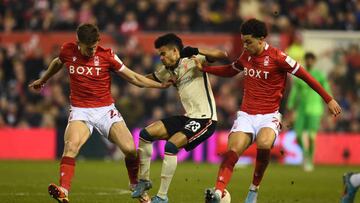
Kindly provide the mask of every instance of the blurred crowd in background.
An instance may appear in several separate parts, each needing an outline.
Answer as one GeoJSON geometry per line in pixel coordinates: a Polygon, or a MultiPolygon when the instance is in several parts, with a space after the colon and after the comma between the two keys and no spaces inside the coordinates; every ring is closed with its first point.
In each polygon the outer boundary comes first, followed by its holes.
{"type": "Polygon", "coordinates": [[[207,31],[234,32],[239,31],[239,24],[245,19],[253,17],[266,21],[273,30],[281,30],[284,25],[289,24],[308,29],[359,30],[360,14],[360,2],[355,0],[301,0],[207,0],[93,0],[86,1],[80,0],[29,0],[25,1],[15,0],[2,0],[0,4],[0,29],[6,32],[17,30],[45,31],[60,30],[67,30],[72,31],[79,23],[90,22],[98,24],[99,29],[109,31],[114,30],[124,33],[129,33],[139,31],[163,31],[168,30],[209,32],[207,31]]]}
{"type": "MultiPolygon", "coordinates": [[[[298,29],[360,30],[360,2],[336,0],[321,1],[309,0],[304,1],[288,0],[271,1],[241,0],[197,0],[135,0],[93,0],[89,1],[73,0],[52,1],[48,0],[31,0],[27,1],[5,0],[0,2],[0,31],[5,32],[28,31],[69,31],[74,32],[78,23],[89,22],[96,23],[102,32],[112,34],[116,33],[119,49],[115,50],[124,63],[134,71],[145,74],[151,73],[160,62],[156,55],[143,52],[140,48],[135,51],[124,48],[127,43],[128,36],[136,32],[149,31],[200,32],[238,32],[242,21],[251,17],[265,20],[271,32],[280,34],[280,48],[290,50],[294,45],[299,46],[291,35],[298,29]],[[282,35],[291,37],[281,38],[282,35]]],[[[65,70],[55,75],[39,94],[26,88],[30,81],[37,79],[54,57],[58,56],[59,48],[47,54],[38,49],[29,56],[26,48],[19,43],[12,46],[0,46],[0,127],[64,127],[67,122],[69,107],[69,80],[65,70]]],[[[335,48],[326,55],[331,58],[334,68],[327,72],[333,95],[343,108],[343,114],[337,119],[325,114],[320,130],[327,132],[360,132],[360,50],[358,42],[343,48],[335,48]]],[[[143,127],[155,120],[171,115],[184,113],[174,87],[169,90],[142,89],[129,84],[116,75],[113,79],[112,92],[117,106],[130,128],[143,127]]],[[[242,92],[241,74],[235,79],[225,79],[211,76],[212,87],[216,98],[219,123],[218,129],[229,129],[241,102],[242,92]]],[[[281,111],[286,116],[286,108],[283,104],[281,111]]]]}

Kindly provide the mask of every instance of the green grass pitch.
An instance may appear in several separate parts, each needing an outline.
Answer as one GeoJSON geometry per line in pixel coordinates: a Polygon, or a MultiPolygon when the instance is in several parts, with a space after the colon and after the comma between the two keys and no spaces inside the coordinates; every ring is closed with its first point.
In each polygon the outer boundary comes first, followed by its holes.
{"type": "MultiPolygon", "coordinates": [[[[313,173],[306,173],[298,166],[288,166],[271,163],[268,168],[261,186],[258,201],[262,203],[314,203],[327,203],[338,202],[342,191],[342,173],[349,171],[359,171],[359,167],[351,166],[317,166],[313,173]]],[[[74,203],[105,202],[132,203],[138,202],[130,198],[130,193],[128,189],[128,180],[124,162],[87,161],[78,160],[76,168],[76,173],[72,185],[72,189],[69,200],[74,203]]],[[[52,182],[58,183],[59,162],[11,161],[0,161],[0,202],[5,203],[19,202],[23,203],[56,202],[50,198],[47,192],[47,185],[52,182]]],[[[218,165],[202,164],[196,164],[189,162],[179,163],[169,191],[169,198],[171,203],[204,203],[203,197],[204,189],[214,185],[218,165]]],[[[232,197],[232,203],[244,202],[251,179],[253,169],[252,165],[240,168],[236,168],[228,189],[232,197]]],[[[159,185],[161,162],[157,161],[151,165],[151,177],[153,181],[153,187],[150,191],[151,196],[157,193],[159,185]]],[[[359,196],[355,202],[360,202],[359,196]]]]}

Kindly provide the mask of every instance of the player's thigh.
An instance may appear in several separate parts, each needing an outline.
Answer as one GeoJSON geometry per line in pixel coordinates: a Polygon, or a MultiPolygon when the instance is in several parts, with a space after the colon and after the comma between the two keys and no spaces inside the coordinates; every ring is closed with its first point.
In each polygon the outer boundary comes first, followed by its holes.
{"type": "Polygon", "coordinates": [[[179,148],[181,148],[185,146],[188,142],[187,136],[182,132],[178,132],[176,133],[168,139],[168,141],[173,143],[174,144],[179,148]]]}
{"type": "Polygon", "coordinates": [[[68,124],[65,131],[64,140],[65,145],[64,149],[64,153],[77,153],[74,155],[76,155],[81,147],[88,139],[90,135],[90,131],[88,127],[84,121],[76,120],[68,123],[68,124]]]}
{"type": "Polygon", "coordinates": [[[134,142],[133,137],[131,133],[126,125],[124,121],[120,121],[112,124],[112,125],[109,132],[109,140],[113,142],[122,150],[125,155],[127,155],[130,153],[135,153],[135,151],[136,151],[134,142]]]}
{"type": "Polygon", "coordinates": [[[250,133],[246,133],[241,131],[237,131],[235,132],[231,132],[230,136],[229,134],[228,145],[228,150],[234,151],[235,152],[239,155],[241,155],[247,148],[251,143],[252,141],[252,134],[250,133]]]}
{"type": "Polygon", "coordinates": [[[264,149],[270,149],[273,145],[276,138],[276,133],[273,128],[267,127],[263,127],[265,128],[261,128],[257,135],[256,140],[257,148],[264,149]]]}
{"type": "MultiPolygon", "coordinates": [[[[171,137],[172,133],[173,130],[171,129],[178,128],[172,124],[176,123],[173,121],[175,120],[174,117],[170,117],[159,121],[157,121],[151,124],[145,128],[150,135],[154,140],[167,140],[171,137]]],[[[175,130],[174,134],[176,132],[175,130]]]]}

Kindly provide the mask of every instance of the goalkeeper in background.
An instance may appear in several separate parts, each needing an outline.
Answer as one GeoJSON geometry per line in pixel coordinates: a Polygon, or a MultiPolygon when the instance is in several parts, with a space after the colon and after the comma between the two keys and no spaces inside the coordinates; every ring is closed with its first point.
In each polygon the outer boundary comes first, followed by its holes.
{"type": "MultiPolygon", "coordinates": [[[[301,147],[303,152],[303,156],[304,170],[309,172],[313,170],[314,166],[313,162],[315,146],[315,139],[320,123],[324,110],[322,98],[310,87],[304,82],[298,78],[294,78],[294,82],[288,100],[287,106],[290,111],[291,115],[291,120],[294,121],[294,129],[296,133],[298,143],[301,147]]],[[[330,88],[326,77],[324,73],[314,67],[316,60],[316,56],[310,52],[305,53],[305,67],[310,74],[316,79],[327,92],[330,92],[330,88]]]]}

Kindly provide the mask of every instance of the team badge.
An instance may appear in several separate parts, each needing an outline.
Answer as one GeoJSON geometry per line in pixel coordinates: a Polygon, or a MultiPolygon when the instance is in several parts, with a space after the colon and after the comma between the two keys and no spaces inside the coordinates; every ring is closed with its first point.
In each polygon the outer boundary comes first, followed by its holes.
{"type": "Polygon", "coordinates": [[[77,59],[75,56],[74,56],[72,59],[74,63],[77,59]]]}
{"type": "Polygon", "coordinates": [[[96,56],[94,58],[94,64],[95,66],[99,66],[99,58],[100,57],[96,56]]]}
{"type": "Polygon", "coordinates": [[[268,66],[269,64],[269,56],[265,56],[264,61],[264,66],[268,66]]]}

